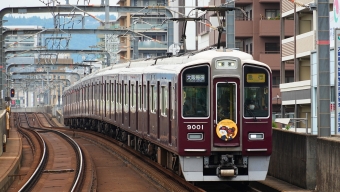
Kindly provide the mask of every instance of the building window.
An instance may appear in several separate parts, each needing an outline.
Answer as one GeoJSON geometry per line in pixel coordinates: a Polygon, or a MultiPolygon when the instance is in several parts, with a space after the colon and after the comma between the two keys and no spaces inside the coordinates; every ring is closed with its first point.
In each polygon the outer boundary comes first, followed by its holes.
{"type": "Polygon", "coordinates": [[[252,43],[250,43],[249,46],[249,54],[252,54],[252,43]]]}
{"type": "Polygon", "coordinates": [[[294,77],[290,76],[292,77],[286,77],[285,79],[285,83],[295,82],[294,81],[294,77]]]}
{"type": "Polygon", "coordinates": [[[273,79],[272,85],[274,86],[272,87],[279,87],[280,81],[280,77],[278,76],[273,76],[272,80],[273,79]]]}
{"type": "Polygon", "coordinates": [[[265,15],[266,19],[271,20],[269,19],[273,19],[279,16],[280,12],[280,10],[278,9],[268,9],[266,10],[265,11],[265,15]]]}
{"type": "Polygon", "coordinates": [[[244,51],[243,45],[243,41],[241,40],[237,40],[236,38],[235,43],[235,47],[238,48],[239,51],[244,51]]]}
{"type": "Polygon", "coordinates": [[[280,53],[280,44],[278,43],[265,43],[265,53],[268,54],[276,54],[280,53]]]}

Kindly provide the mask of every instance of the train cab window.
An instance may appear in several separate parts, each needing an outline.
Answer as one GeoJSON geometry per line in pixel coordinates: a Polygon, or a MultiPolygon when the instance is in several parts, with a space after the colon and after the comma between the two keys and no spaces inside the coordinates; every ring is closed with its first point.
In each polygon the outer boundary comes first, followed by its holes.
{"type": "Polygon", "coordinates": [[[216,112],[217,110],[216,116],[217,114],[217,122],[218,122],[224,119],[230,119],[237,123],[236,113],[237,109],[236,103],[237,105],[236,98],[237,98],[236,93],[236,83],[226,82],[220,82],[222,83],[217,83],[216,95],[217,107],[216,112]]]}
{"type": "Polygon", "coordinates": [[[209,113],[208,107],[209,105],[208,98],[208,70],[209,70],[208,66],[201,66],[187,69],[183,71],[182,78],[182,113],[183,117],[208,117],[209,113]]]}
{"type": "Polygon", "coordinates": [[[259,67],[252,66],[247,64],[244,68],[244,105],[244,117],[249,117],[253,118],[260,117],[268,117],[270,113],[269,108],[269,103],[270,105],[269,98],[269,73],[267,69],[259,67]]]}

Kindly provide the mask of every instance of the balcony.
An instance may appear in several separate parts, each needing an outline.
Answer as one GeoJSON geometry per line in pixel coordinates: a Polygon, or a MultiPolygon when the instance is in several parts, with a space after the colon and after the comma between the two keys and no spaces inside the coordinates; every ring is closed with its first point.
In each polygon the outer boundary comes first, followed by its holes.
{"type": "Polygon", "coordinates": [[[118,13],[118,16],[117,21],[121,20],[122,19],[126,19],[127,15],[127,13],[118,13]]]}
{"type": "Polygon", "coordinates": [[[280,84],[280,88],[282,101],[282,105],[294,105],[295,103],[298,104],[310,104],[311,102],[311,80],[306,80],[304,81],[300,81],[288,83],[280,84]]]}
{"type": "Polygon", "coordinates": [[[128,45],[127,44],[125,41],[121,41],[118,46],[118,52],[116,53],[126,52],[127,50],[128,45]]]}
{"type": "Polygon", "coordinates": [[[159,31],[163,32],[167,32],[167,27],[169,26],[165,25],[160,26],[160,24],[134,24],[136,25],[132,25],[131,27],[133,31],[138,31],[136,32],[140,31],[144,32],[144,31],[148,30],[148,32],[154,31],[155,32],[159,32],[159,31]]]}
{"type": "Polygon", "coordinates": [[[253,35],[253,21],[251,20],[236,20],[235,23],[235,35],[237,38],[244,37],[252,37],[253,35]]]}
{"type": "MultiPolygon", "coordinates": [[[[259,36],[265,37],[266,36],[271,37],[276,36],[280,36],[281,30],[280,22],[280,18],[276,17],[278,18],[264,18],[259,21],[259,36]]],[[[284,23],[285,29],[285,36],[293,36],[294,34],[294,21],[292,20],[285,20],[285,25],[284,23]]]]}
{"type": "Polygon", "coordinates": [[[280,3],[281,0],[259,0],[259,3],[280,3]]]}
{"type": "Polygon", "coordinates": [[[259,36],[264,37],[264,36],[271,37],[275,36],[278,37],[280,36],[281,28],[280,24],[280,20],[275,18],[268,18],[270,19],[260,20],[259,23],[259,36]]]}
{"type": "MultiPolygon", "coordinates": [[[[259,61],[264,63],[268,65],[269,65],[272,70],[280,70],[281,68],[281,56],[279,52],[270,52],[266,51],[268,52],[260,53],[259,60],[259,61]]],[[[294,65],[290,64],[286,64],[285,66],[285,70],[294,70],[294,65]]]]}
{"type": "Polygon", "coordinates": [[[138,43],[138,50],[167,50],[168,46],[167,48],[167,43],[165,42],[161,42],[161,43],[154,41],[141,41],[139,42],[138,43]]]}
{"type": "Polygon", "coordinates": [[[234,3],[238,4],[252,4],[253,2],[253,0],[239,0],[234,3]]]}
{"type": "MultiPolygon", "coordinates": [[[[315,36],[315,31],[309,31],[311,32],[304,33],[296,36],[296,55],[299,57],[310,55],[310,52],[316,49],[315,36]]],[[[294,58],[294,37],[292,37],[282,40],[282,61],[290,60],[294,58]]]]}

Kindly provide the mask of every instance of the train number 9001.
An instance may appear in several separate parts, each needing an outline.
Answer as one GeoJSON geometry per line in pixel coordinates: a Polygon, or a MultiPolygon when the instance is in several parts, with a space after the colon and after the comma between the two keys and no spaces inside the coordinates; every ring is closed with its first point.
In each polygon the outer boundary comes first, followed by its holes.
{"type": "Polygon", "coordinates": [[[187,129],[190,130],[203,130],[203,123],[202,125],[196,124],[192,125],[187,125],[187,129]]]}

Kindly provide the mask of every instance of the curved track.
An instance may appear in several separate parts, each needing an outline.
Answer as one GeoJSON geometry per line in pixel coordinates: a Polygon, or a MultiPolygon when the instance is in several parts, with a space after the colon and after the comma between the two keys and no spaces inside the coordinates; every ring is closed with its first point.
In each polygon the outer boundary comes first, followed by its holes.
{"type": "MultiPolygon", "coordinates": [[[[19,126],[21,129],[25,128],[24,132],[30,132],[35,135],[40,140],[41,156],[40,154],[41,159],[34,172],[25,184],[21,187],[19,191],[42,191],[46,190],[71,191],[79,191],[81,186],[83,167],[84,169],[82,153],[76,142],[66,135],[60,132],[49,129],[43,129],[40,127],[44,127],[48,124],[42,118],[33,114],[19,114],[19,126]]],[[[51,125],[46,127],[52,128],[51,125]]]]}

